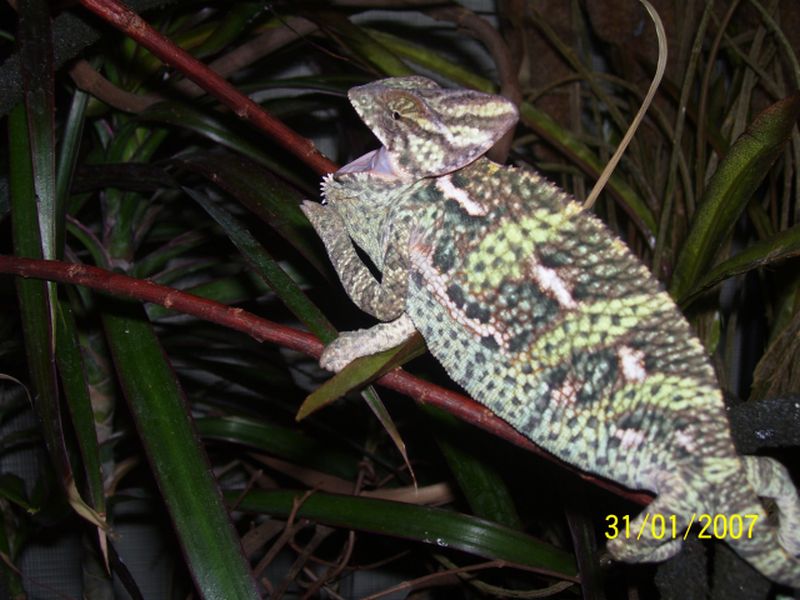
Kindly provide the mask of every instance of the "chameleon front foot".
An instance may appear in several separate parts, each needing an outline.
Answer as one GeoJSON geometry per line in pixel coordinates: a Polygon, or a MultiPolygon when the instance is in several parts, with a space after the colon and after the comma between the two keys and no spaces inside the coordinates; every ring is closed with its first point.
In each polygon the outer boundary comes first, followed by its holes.
{"type": "Polygon", "coordinates": [[[331,210],[326,206],[309,200],[305,200],[301,203],[300,208],[315,230],[327,248],[332,247],[336,248],[343,244],[349,244],[349,236],[344,222],[340,214],[335,211],[331,210]]]}
{"type": "Polygon", "coordinates": [[[370,328],[341,333],[338,338],[326,347],[320,359],[320,365],[325,369],[335,372],[339,372],[353,360],[360,357],[374,354],[401,344],[414,334],[415,328],[412,321],[407,315],[403,314],[399,318],[389,322],[378,324],[370,328]]]}
{"type": "Polygon", "coordinates": [[[334,372],[339,372],[354,359],[366,355],[359,352],[368,341],[370,337],[371,328],[339,333],[339,337],[326,347],[320,358],[320,366],[325,369],[334,372]]]}

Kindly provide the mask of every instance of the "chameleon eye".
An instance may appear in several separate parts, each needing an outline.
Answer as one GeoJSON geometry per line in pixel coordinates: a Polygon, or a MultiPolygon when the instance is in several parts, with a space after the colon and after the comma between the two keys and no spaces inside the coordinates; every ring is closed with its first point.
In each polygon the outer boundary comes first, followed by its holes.
{"type": "Polygon", "coordinates": [[[392,119],[396,121],[400,120],[401,118],[401,114],[397,111],[396,110],[392,112],[392,119]]]}

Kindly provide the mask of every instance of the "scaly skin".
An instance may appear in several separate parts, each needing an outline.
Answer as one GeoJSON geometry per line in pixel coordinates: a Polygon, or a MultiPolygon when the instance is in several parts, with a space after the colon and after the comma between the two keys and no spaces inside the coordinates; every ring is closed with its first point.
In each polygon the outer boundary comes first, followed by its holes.
{"type": "MultiPolygon", "coordinates": [[[[621,241],[559,189],[531,171],[500,166],[480,156],[517,121],[515,108],[502,98],[464,90],[445,90],[425,78],[386,79],[350,91],[352,104],[385,146],[382,150],[352,163],[324,181],[323,191],[328,207],[306,202],[302,208],[323,240],[346,290],[358,306],[385,322],[367,330],[345,333],[326,349],[320,364],[337,371],[353,359],[396,345],[418,330],[450,376],[478,400],[526,436],[565,461],[631,487],[656,492],[657,498],[630,526],[636,533],[646,514],[674,517],[681,533],[696,514],[757,515],[752,537],[728,540],[737,552],[774,581],[800,588],[800,501],[785,469],[772,459],[737,456],[732,442],[719,387],[703,349],[670,297],[621,241]],[[758,495],[777,499],[780,515],[780,530],[769,524],[758,495]],[[383,273],[378,283],[353,249],[354,240],[383,273]]],[[[614,558],[631,562],[663,560],[679,551],[682,539],[655,539],[649,527],[640,538],[619,536],[607,545],[614,558]]]]}

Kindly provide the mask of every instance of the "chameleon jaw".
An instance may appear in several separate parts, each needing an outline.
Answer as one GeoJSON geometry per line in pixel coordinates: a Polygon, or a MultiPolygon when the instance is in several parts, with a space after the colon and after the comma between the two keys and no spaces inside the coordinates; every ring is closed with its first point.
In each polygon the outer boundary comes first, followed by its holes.
{"type": "Polygon", "coordinates": [[[383,145],[380,148],[367,153],[354,160],[337,170],[334,176],[357,173],[363,173],[368,175],[382,178],[388,180],[409,180],[409,175],[405,171],[396,164],[390,152],[383,145]]]}

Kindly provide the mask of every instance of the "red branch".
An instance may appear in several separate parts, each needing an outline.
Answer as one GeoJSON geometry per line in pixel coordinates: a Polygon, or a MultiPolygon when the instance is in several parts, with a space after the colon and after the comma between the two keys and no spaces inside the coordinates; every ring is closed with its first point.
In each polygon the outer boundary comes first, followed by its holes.
{"type": "Polygon", "coordinates": [[[114,0],[80,0],[81,4],[99,17],[117,28],[146,48],[166,64],[174,67],[194,82],[234,111],[239,117],[252,123],[272,137],[281,145],[320,174],[328,173],[336,170],[336,165],[318,151],[311,141],[301,136],[273,117],[255,102],[237,90],[218,74],[186,52],[162,35],[134,12],[124,5],[114,0]]]}
{"type": "MultiPolygon", "coordinates": [[[[316,357],[320,356],[323,344],[310,334],[272,322],[239,308],[235,308],[143,279],[138,279],[92,266],[48,260],[41,260],[0,255],[0,273],[80,285],[115,296],[152,303],[242,332],[261,342],[266,341],[316,357]]],[[[441,387],[416,377],[399,368],[376,380],[379,385],[406,395],[421,403],[428,403],[443,409],[463,420],[536,454],[563,465],[597,485],[640,504],[648,504],[652,498],[646,493],[630,491],[611,482],[580,472],[540,448],[486,408],[468,397],[441,387]]]]}

